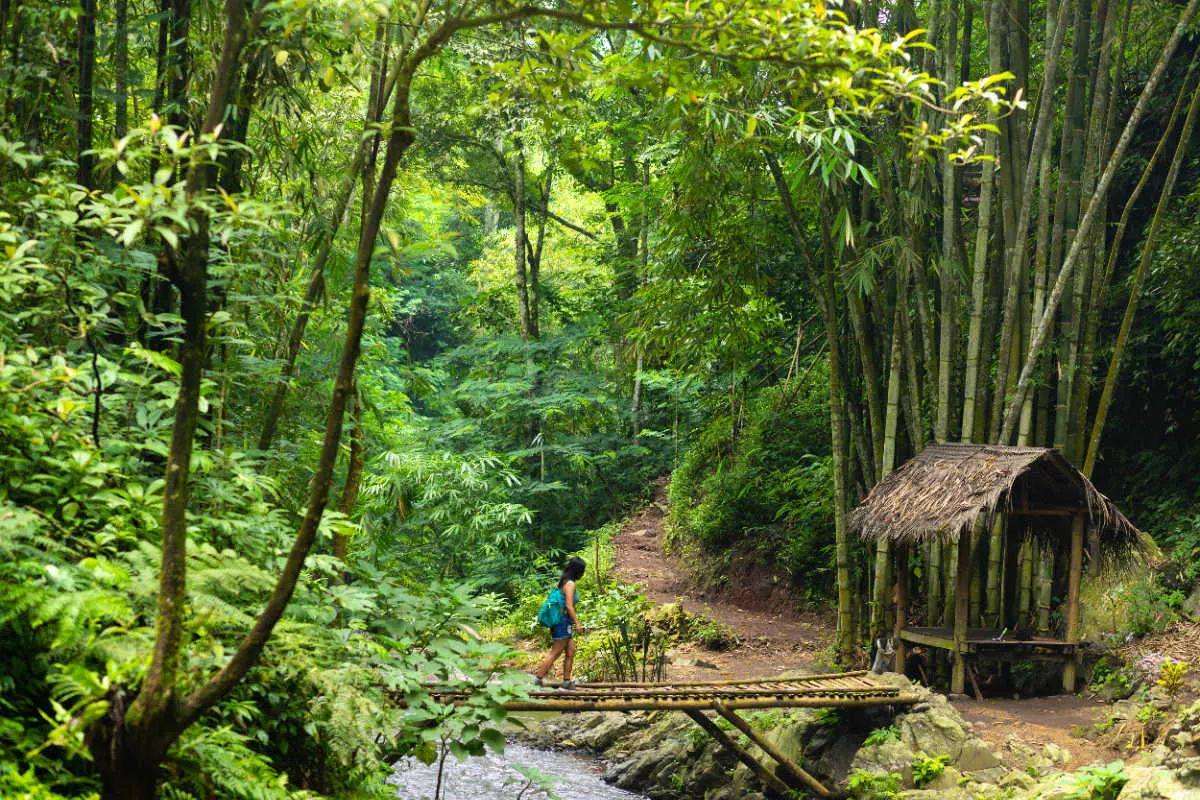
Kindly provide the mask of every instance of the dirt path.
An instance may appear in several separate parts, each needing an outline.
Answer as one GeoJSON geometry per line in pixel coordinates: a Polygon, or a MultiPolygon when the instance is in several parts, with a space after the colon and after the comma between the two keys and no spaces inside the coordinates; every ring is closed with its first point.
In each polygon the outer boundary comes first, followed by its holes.
{"type": "MultiPolygon", "coordinates": [[[[731,628],[741,643],[727,652],[712,652],[693,644],[672,650],[666,678],[707,680],[773,677],[790,670],[814,670],[828,649],[836,621],[832,612],[801,611],[781,586],[771,583],[769,576],[747,573],[738,576],[732,587],[715,593],[693,585],[678,556],[664,552],[666,506],[665,481],[658,484],[651,504],[626,522],[614,540],[615,558],[614,574],[622,580],[643,585],[648,599],[660,605],[679,601],[688,612],[701,613],[731,628]]],[[[982,739],[1015,767],[1024,767],[1030,750],[1039,754],[1051,744],[1067,754],[1064,768],[1074,768],[1100,760],[1109,761],[1120,757],[1116,752],[1071,734],[1105,718],[1107,707],[1073,694],[1041,698],[977,700],[955,696],[953,703],[982,739]]]]}
{"type": "Polygon", "coordinates": [[[622,580],[643,585],[647,598],[659,605],[678,602],[690,613],[700,613],[729,627],[742,643],[727,652],[713,652],[694,645],[675,648],[665,672],[667,678],[709,680],[773,677],[789,670],[811,670],[827,646],[833,616],[797,611],[781,589],[764,598],[743,585],[741,591],[722,591],[719,596],[691,585],[678,557],[664,551],[666,504],[665,481],[657,486],[652,503],[625,523],[613,542],[615,551],[615,574],[622,580]]]}

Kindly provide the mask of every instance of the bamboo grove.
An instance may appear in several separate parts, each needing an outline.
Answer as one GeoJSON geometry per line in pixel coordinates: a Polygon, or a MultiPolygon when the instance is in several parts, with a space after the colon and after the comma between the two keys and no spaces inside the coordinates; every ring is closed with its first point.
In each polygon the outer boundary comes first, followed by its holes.
{"type": "MultiPolygon", "coordinates": [[[[421,668],[467,671],[468,654],[498,671],[498,651],[460,641],[415,666],[414,617],[458,620],[445,606],[487,591],[514,603],[554,556],[577,549],[655,476],[686,463],[689,448],[730,452],[751,418],[794,415],[796,438],[819,432],[788,485],[762,490],[823,523],[794,549],[833,575],[838,659],[849,663],[862,639],[888,628],[893,554],[848,540],[844,516],[881,478],[932,441],[1053,445],[1088,475],[1101,463],[1159,241],[1179,234],[1172,204],[1196,182],[1189,154],[1200,106],[1196,16],[1200,0],[949,0],[843,3],[816,0],[519,2],[474,0],[170,0],[0,1],[0,643],[19,642],[32,655],[0,680],[4,750],[59,760],[55,779],[112,798],[154,798],[167,780],[180,792],[204,728],[251,748],[242,713],[258,669],[278,678],[319,635],[323,671],[351,662],[417,695],[421,668]],[[421,597],[437,580],[470,580],[471,588],[421,597]]],[[[500,734],[487,721],[450,716],[413,723],[409,751],[479,753],[500,734]]],[[[1050,555],[1031,547],[1021,554],[1020,610],[1040,630],[1054,625],[1050,555]]],[[[943,620],[954,597],[955,554],[930,547],[918,555],[927,624],[943,620]]],[[[992,535],[970,613],[985,622],[999,610],[999,537],[992,535]]],[[[382,746],[341,714],[353,755],[383,765],[382,746]]],[[[305,708],[292,734],[316,748],[305,708]]],[[[760,441],[764,461],[785,443],[760,441]]],[[[495,687],[497,708],[517,689],[495,687]]]]}
{"type": "MultiPolygon", "coordinates": [[[[906,20],[928,29],[927,68],[950,85],[1008,72],[1010,88],[1028,101],[1010,113],[990,117],[996,131],[983,135],[984,160],[963,167],[948,149],[916,165],[877,128],[867,130],[864,160],[876,174],[874,184],[824,191],[815,212],[824,237],[816,244],[797,243],[798,251],[820,253],[826,270],[818,295],[839,317],[826,312],[830,352],[833,437],[846,487],[838,492],[841,509],[852,503],[905,458],[933,440],[1054,446],[1090,475],[1094,469],[1145,271],[1155,248],[1159,225],[1152,223],[1142,243],[1119,329],[1104,325],[1123,248],[1135,249],[1122,235],[1138,201],[1152,205],[1155,220],[1169,207],[1194,128],[1198,101],[1191,55],[1175,56],[1197,9],[1190,3],[1147,45],[1148,32],[1133,21],[1133,3],[1052,3],[1034,13],[1028,3],[960,3],[949,0],[929,6],[926,17],[906,20]],[[1171,107],[1153,127],[1159,144],[1141,166],[1141,178],[1121,197],[1109,193],[1150,108],[1171,107]],[[846,239],[834,243],[829,219],[843,214],[846,239]],[[1158,96],[1168,70],[1177,76],[1172,98],[1158,96]],[[1140,197],[1150,183],[1158,196],[1140,197]],[[1101,342],[1102,328],[1116,338],[1101,342]],[[1130,78],[1147,76],[1140,87],[1130,78]]],[[[1042,632],[1050,629],[1052,555],[1027,550],[1021,554],[1020,612],[1042,632]]],[[[956,554],[931,547],[923,552],[927,625],[950,618],[956,554]]],[[[971,617],[975,624],[995,623],[1000,601],[1000,536],[990,536],[986,585],[971,586],[971,617]]],[[[885,545],[876,552],[870,629],[880,634],[890,601],[892,565],[885,545]]],[[[768,151],[766,159],[788,214],[798,214],[778,157],[768,151]]],[[[879,10],[864,6],[869,25],[879,21],[879,10]]],[[[842,627],[852,625],[842,598],[842,627]]]]}

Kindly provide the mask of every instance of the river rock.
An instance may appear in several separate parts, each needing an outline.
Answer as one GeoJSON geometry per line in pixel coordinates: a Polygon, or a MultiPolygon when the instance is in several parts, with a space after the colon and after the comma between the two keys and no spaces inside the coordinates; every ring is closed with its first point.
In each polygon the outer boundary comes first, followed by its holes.
{"type": "Polygon", "coordinates": [[[1037,783],[1036,779],[1027,773],[1019,771],[1007,772],[997,783],[1002,789],[1027,790],[1032,789],[1037,783]]]}
{"type": "Polygon", "coordinates": [[[611,764],[604,774],[604,780],[621,788],[632,789],[638,789],[645,785],[646,780],[658,762],[656,754],[652,752],[635,753],[627,759],[611,764]]]}
{"type": "Polygon", "coordinates": [[[597,713],[587,716],[594,718],[584,723],[584,727],[578,729],[573,738],[580,745],[598,752],[606,750],[619,739],[637,729],[643,722],[644,718],[630,714],[614,713],[597,713]]]}
{"type": "Polygon", "coordinates": [[[976,800],[964,787],[955,786],[947,789],[918,789],[903,791],[900,795],[901,800],[976,800]]]}

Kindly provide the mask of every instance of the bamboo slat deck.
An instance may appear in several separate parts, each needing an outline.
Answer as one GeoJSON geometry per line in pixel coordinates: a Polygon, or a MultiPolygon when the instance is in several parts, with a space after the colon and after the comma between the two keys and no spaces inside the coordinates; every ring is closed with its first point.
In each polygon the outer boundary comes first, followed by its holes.
{"type": "MultiPolygon", "coordinates": [[[[864,671],[781,679],[660,682],[655,683],[617,682],[580,683],[574,690],[548,687],[531,690],[528,699],[506,703],[505,708],[511,711],[556,711],[561,712],[663,710],[682,711],[755,773],[770,795],[786,795],[790,789],[802,790],[823,798],[831,796],[829,790],[798,764],[791,760],[735,713],[739,709],[806,707],[829,708],[914,704],[920,699],[915,693],[879,683],[864,671]],[[704,712],[713,710],[752,740],[763,753],[763,759],[776,762],[773,770],[708,717],[704,712]]],[[[430,686],[434,698],[445,703],[464,703],[470,700],[470,692],[430,686]]]]}
{"type": "MultiPolygon", "coordinates": [[[[909,704],[917,701],[917,695],[875,682],[867,672],[850,672],[789,679],[765,679],[734,681],[702,681],[647,683],[580,683],[575,690],[566,691],[549,687],[532,691],[528,699],[509,703],[505,707],[511,711],[539,711],[550,710],[563,712],[661,710],[695,711],[700,710],[802,707],[856,707],[878,705],[909,704]]],[[[469,695],[458,691],[434,691],[435,696],[447,703],[464,702],[469,695]]]]}

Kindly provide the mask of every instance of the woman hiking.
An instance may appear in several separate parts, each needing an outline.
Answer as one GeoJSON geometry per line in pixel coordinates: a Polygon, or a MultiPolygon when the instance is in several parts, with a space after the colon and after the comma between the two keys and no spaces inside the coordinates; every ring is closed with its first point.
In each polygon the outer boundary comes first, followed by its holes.
{"type": "Polygon", "coordinates": [[[545,678],[549,673],[558,657],[565,652],[563,667],[563,680],[559,688],[572,691],[577,687],[571,678],[576,650],[576,644],[573,637],[574,631],[583,632],[575,608],[578,598],[576,583],[583,575],[586,568],[585,560],[573,556],[567,563],[557,584],[561,599],[555,597],[555,591],[551,592],[547,600],[547,605],[553,605],[557,600],[562,603],[562,611],[558,617],[558,621],[550,626],[553,646],[535,673],[534,682],[537,686],[542,686],[545,678]]]}

